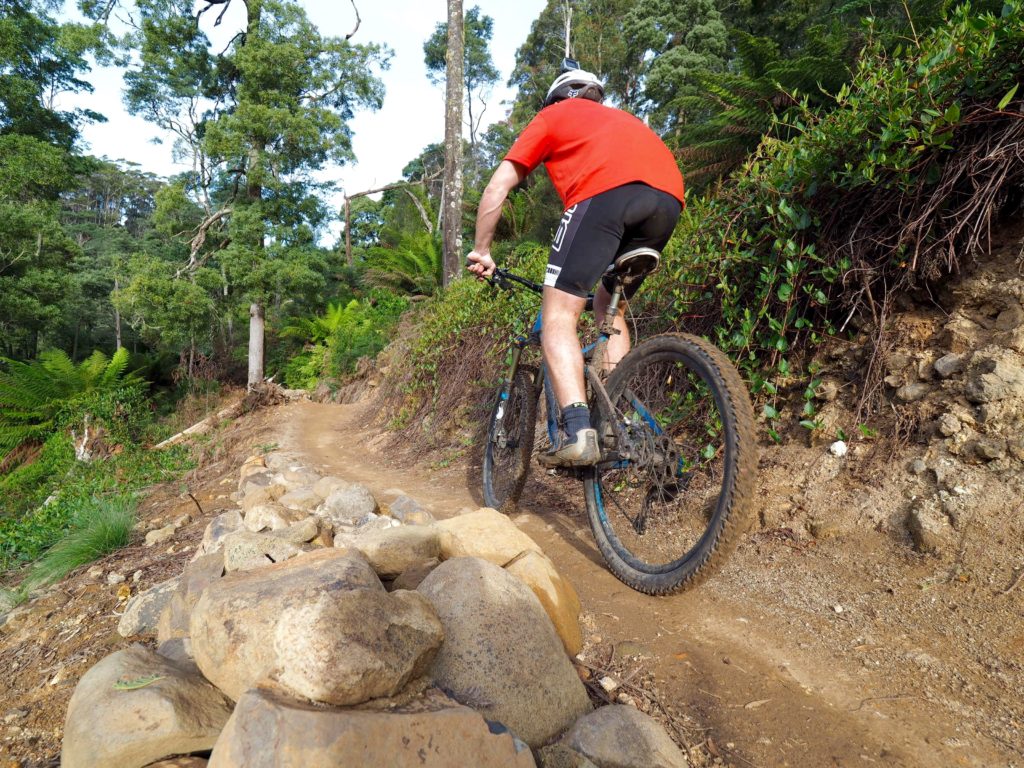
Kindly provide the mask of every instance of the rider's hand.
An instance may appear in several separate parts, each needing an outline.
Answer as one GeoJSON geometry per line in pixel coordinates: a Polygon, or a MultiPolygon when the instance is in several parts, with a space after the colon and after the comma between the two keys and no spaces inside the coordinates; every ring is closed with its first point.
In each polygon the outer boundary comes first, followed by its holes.
{"type": "Polygon", "coordinates": [[[467,269],[481,280],[492,276],[497,265],[488,253],[480,253],[474,250],[467,257],[467,269]]]}

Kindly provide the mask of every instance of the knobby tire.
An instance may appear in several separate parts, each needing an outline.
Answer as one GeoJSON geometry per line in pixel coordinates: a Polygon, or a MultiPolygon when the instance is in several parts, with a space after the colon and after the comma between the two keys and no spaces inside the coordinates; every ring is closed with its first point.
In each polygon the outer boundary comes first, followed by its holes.
{"type": "Polygon", "coordinates": [[[495,396],[495,404],[492,409],[483,460],[483,495],[487,506],[506,512],[517,503],[526,481],[533,448],[537,414],[538,398],[534,383],[536,372],[531,368],[524,366],[518,368],[511,382],[501,386],[495,396]]]}
{"type": "Polygon", "coordinates": [[[737,370],[720,350],[700,338],[684,334],[664,334],[644,341],[623,358],[605,385],[615,413],[595,402],[602,443],[617,442],[610,438],[609,417],[630,425],[628,441],[634,460],[606,461],[583,471],[588,517],[598,546],[611,571],[631,588],[652,595],[670,594],[701,581],[733,550],[750,523],[758,457],[753,412],[747,389],[737,370]]]}

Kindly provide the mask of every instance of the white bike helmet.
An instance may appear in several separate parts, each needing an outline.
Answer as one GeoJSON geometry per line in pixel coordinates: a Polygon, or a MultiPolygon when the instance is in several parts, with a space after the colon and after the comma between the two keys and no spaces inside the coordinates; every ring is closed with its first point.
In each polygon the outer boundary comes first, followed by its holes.
{"type": "Polygon", "coordinates": [[[581,69],[573,69],[559,75],[552,83],[543,102],[545,107],[560,101],[571,98],[583,97],[599,103],[603,101],[605,93],[604,86],[596,75],[581,69]]]}

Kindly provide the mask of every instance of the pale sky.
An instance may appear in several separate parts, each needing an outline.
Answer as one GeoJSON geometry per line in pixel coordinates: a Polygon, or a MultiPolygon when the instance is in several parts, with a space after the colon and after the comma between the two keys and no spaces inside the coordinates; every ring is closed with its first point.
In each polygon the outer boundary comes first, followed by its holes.
{"type": "MultiPolygon", "coordinates": [[[[384,43],[394,51],[390,68],[380,74],[386,88],[383,108],[375,113],[358,113],[350,125],[354,132],[353,145],[357,164],[331,170],[327,176],[351,193],[400,180],[402,168],[430,143],[444,141],[444,88],[430,84],[423,60],[423,43],[447,16],[445,0],[356,0],[361,22],[353,43],[384,43]]],[[[145,170],[165,176],[187,169],[173,164],[171,139],[157,145],[151,141],[162,133],[144,120],[127,114],[121,100],[122,81],[120,69],[99,67],[83,77],[94,86],[94,92],[62,101],[61,106],[87,106],[109,118],[107,123],[86,125],[82,133],[86,151],[96,156],[135,161],[145,170]]],[[[464,0],[465,10],[475,5],[494,19],[491,55],[501,75],[484,114],[484,126],[503,118],[507,108],[501,104],[514,95],[504,86],[515,64],[515,51],[525,40],[531,25],[546,4],[546,0],[464,0]]],[[[308,14],[324,35],[345,36],[355,27],[355,13],[350,0],[302,0],[308,14]]],[[[222,50],[244,20],[244,4],[234,2],[219,27],[212,26],[218,8],[204,14],[202,25],[216,51],[222,50]]]]}

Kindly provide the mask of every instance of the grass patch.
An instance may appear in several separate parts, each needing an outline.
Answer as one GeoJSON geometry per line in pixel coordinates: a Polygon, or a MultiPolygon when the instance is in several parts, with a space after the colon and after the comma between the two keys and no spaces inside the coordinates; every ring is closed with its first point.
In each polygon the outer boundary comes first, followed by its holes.
{"type": "Polygon", "coordinates": [[[48,585],[60,580],[72,571],[128,544],[136,521],[136,500],[130,494],[108,498],[93,498],[80,502],[73,514],[70,532],[42,556],[30,569],[23,587],[29,589],[48,585]]]}
{"type": "Polygon", "coordinates": [[[187,446],[178,446],[162,451],[129,448],[118,455],[88,463],[75,462],[69,443],[62,435],[49,440],[42,457],[34,463],[18,469],[12,474],[0,477],[0,574],[35,560],[69,533],[77,529],[76,521],[82,519],[83,511],[97,499],[110,499],[142,491],[149,486],[179,478],[196,465],[187,446]],[[46,459],[51,443],[59,443],[53,459],[44,465],[50,472],[42,476],[35,466],[46,459]]]}

